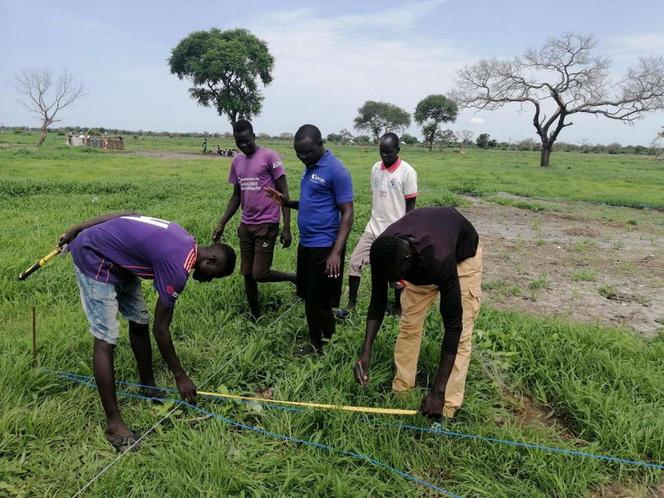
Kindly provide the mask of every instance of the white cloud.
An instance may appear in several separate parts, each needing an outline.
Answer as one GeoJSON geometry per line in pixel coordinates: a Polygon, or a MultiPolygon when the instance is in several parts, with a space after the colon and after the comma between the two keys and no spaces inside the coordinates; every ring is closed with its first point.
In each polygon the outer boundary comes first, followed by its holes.
{"type": "Polygon", "coordinates": [[[250,29],[269,43],[269,47],[276,60],[273,83],[265,90],[266,99],[263,115],[270,116],[270,125],[289,129],[293,122],[316,122],[327,133],[343,128],[350,128],[358,107],[368,100],[384,100],[398,105],[412,113],[418,101],[432,93],[446,93],[451,90],[456,69],[472,61],[466,51],[442,38],[423,38],[417,31],[418,23],[427,17],[444,2],[436,1],[412,2],[375,14],[328,17],[325,13],[311,9],[301,9],[272,13],[256,20],[250,29]]]}
{"type": "Polygon", "coordinates": [[[614,62],[611,69],[613,76],[618,79],[622,77],[626,69],[635,65],[639,57],[664,54],[664,31],[656,31],[652,32],[634,33],[616,36],[607,40],[606,44],[602,43],[605,50],[604,54],[609,56],[614,62]]]}
{"type": "Polygon", "coordinates": [[[478,117],[473,117],[469,119],[468,122],[473,125],[481,125],[485,123],[485,122],[484,118],[478,117]]]}
{"type": "Polygon", "coordinates": [[[660,54],[664,53],[664,31],[656,31],[658,32],[642,33],[636,33],[617,37],[611,41],[625,50],[629,50],[635,52],[641,52],[645,54],[660,54]]]}

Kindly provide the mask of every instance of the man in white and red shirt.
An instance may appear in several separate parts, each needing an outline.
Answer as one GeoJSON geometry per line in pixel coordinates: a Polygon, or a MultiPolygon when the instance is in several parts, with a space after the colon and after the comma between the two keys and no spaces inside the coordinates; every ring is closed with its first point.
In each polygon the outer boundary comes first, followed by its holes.
{"type": "MultiPolygon", "coordinates": [[[[395,134],[390,132],[380,137],[379,150],[382,161],[376,162],[373,166],[371,172],[372,206],[371,217],[351,256],[349,267],[349,295],[348,308],[352,310],[355,306],[363,267],[369,263],[369,255],[371,246],[375,239],[390,225],[415,208],[417,193],[417,174],[414,168],[399,157],[400,147],[399,137],[395,134]]],[[[399,290],[395,290],[396,303],[394,309],[397,315],[400,311],[399,296],[399,290]]],[[[338,310],[337,316],[341,318],[347,316],[346,310],[338,310]]]]}

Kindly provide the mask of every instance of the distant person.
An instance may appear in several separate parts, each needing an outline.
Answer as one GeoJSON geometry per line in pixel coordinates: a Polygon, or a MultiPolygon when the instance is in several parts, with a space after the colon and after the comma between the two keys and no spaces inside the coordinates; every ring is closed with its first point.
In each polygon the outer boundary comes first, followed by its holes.
{"type": "MultiPolygon", "coordinates": [[[[375,163],[372,168],[370,177],[372,196],[372,204],[371,217],[350,258],[348,274],[349,290],[348,309],[353,310],[356,305],[363,267],[369,264],[370,248],[375,239],[390,225],[415,208],[418,191],[417,182],[417,174],[413,167],[399,156],[400,148],[398,135],[390,132],[382,136],[379,143],[379,152],[382,160],[375,163]]],[[[393,311],[396,315],[400,314],[400,290],[395,288],[395,303],[393,311]]],[[[348,316],[347,310],[337,310],[337,318],[344,318],[348,316]]]]}
{"type": "MultiPolygon", "coordinates": [[[[274,150],[257,146],[252,124],[245,120],[238,120],[233,127],[233,133],[236,144],[242,152],[234,157],[230,168],[229,183],[233,185],[233,192],[226,209],[212,235],[213,240],[217,241],[222,237],[228,222],[241,205],[243,214],[238,230],[241,258],[241,272],[244,277],[246,295],[252,315],[256,320],[260,315],[259,300],[257,282],[276,282],[289,281],[295,283],[295,274],[271,270],[276,240],[279,231],[280,209],[271,199],[264,187],[274,188],[287,199],[289,195],[286,174],[280,157],[274,150]]],[[[280,239],[283,248],[289,247],[292,242],[290,210],[287,206],[282,206],[283,224],[280,239]]]]}
{"type": "Polygon", "coordinates": [[[345,247],[353,223],[353,195],[351,175],[342,163],[328,150],[324,148],[320,130],[315,125],[305,124],[299,128],[294,138],[294,147],[296,154],[306,168],[301,180],[300,201],[293,201],[274,189],[267,189],[275,200],[283,205],[298,210],[298,224],[300,235],[297,260],[297,293],[305,302],[305,310],[309,332],[310,344],[299,351],[299,355],[322,352],[324,341],[330,340],[335,331],[335,321],[333,309],[339,306],[342,285],[345,247]]]}
{"type": "Polygon", "coordinates": [[[402,308],[399,333],[394,352],[396,372],[392,385],[394,391],[403,391],[414,388],[423,329],[428,309],[440,293],[440,311],[444,327],[444,334],[437,373],[431,390],[424,398],[420,408],[423,414],[435,418],[443,416],[451,419],[462,403],[471,350],[471,337],[480,305],[482,269],[482,249],[479,243],[479,237],[473,225],[453,207],[432,207],[413,210],[388,227],[373,243],[370,252],[372,280],[371,299],[368,312],[363,350],[354,368],[355,379],[365,387],[369,380],[368,374],[373,343],[383,320],[387,299],[388,282],[398,282],[404,286],[401,298],[402,308]]]}
{"type": "Polygon", "coordinates": [[[205,282],[232,274],[235,262],[235,253],[228,245],[197,246],[195,239],[176,223],[130,213],[105,215],[71,227],[60,238],[60,246],[69,243],[83,308],[90,324],[90,333],[94,336],[93,357],[94,375],[106,418],[106,438],[119,451],[124,451],[139,438],[126,425],[120,413],[116,397],[113,359],[115,346],[120,335],[120,326],[117,318],[118,310],[129,323],[129,338],[137,365],[140,383],[144,386],[144,395],[152,397],[159,396],[154,378],[149,330],[149,316],[140,283],[140,279],[151,279],[158,294],[154,315],[153,334],[162,357],[175,377],[175,381],[182,398],[190,402],[196,398],[196,387],[183,368],[176,354],[169,330],[177,298],[184,289],[190,273],[195,280],[205,282]]]}
{"type": "Polygon", "coordinates": [[[219,145],[217,143],[216,148],[216,153],[221,156],[222,155],[222,151],[219,145]]]}
{"type": "Polygon", "coordinates": [[[208,142],[207,138],[205,138],[203,143],[202,144],[202,152],[203,154],[207,153],[207,150],[208,142]]]}

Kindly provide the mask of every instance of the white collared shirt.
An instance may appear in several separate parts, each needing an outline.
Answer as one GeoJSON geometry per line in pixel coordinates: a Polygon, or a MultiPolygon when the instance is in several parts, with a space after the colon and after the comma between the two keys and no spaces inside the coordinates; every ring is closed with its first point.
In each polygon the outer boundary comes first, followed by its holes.
{"type": "Polygon", "coordinates": [[[417,174],[414,168],[405,161],[399,158],[391,167],[386,168],[381,160],[373,165],[371,172],[372,206],[371,217],[366,227],[365,231],[377,237],[390,225],[406,214],[406,200],[416,197],[418,192],[417,185],[417,174]]]}

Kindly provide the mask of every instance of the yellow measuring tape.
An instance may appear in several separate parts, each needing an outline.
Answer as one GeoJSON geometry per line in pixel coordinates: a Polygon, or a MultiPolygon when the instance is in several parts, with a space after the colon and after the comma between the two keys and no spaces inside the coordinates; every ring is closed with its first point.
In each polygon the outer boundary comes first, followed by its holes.
{"type": "Polygon", "coordinates": [[[293,406],[318,409],[329,410],[343,411],[361,413],[388,415],[416,415],[418,411],[414,410],[368,407],[345,405],[338,405],[304,402],[286,401],[238,395],[218,393],[205,391],[197,391],[198,394],[206,396],[230,399],[242,400],[293,406]]]}
{"type": "Polygon", "coordinates": [[[23,272],[19,276],[19,280],[24,280],[37,270],[45,265],[56,256],[62,252],[62,247],[58,247],[42,258],[37,262],[23,272]]]}

